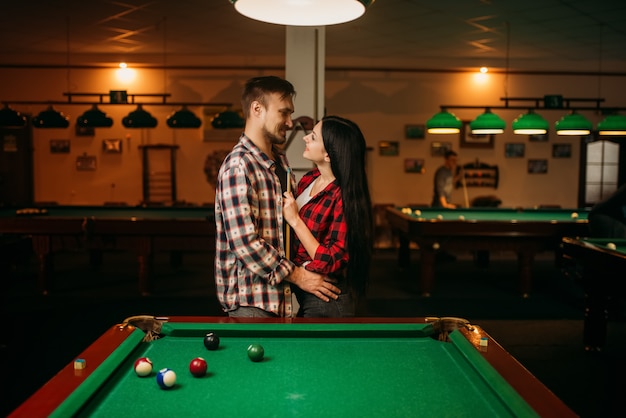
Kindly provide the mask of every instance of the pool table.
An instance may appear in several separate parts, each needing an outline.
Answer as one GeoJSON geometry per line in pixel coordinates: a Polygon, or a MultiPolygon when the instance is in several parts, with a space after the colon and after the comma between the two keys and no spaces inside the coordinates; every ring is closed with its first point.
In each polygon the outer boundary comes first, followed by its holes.
{"type": "Polygon", "coordinates": [[[532,265],[535,254],[545,250],[558,250],[562,236],[576,237],[588,235],[588,209],[524,209],[484,208],[450,209],[423,207],[388,207],[387,218],[391,227],[400,235],[399,264],[407,266],[409,257],[409,241],[416,242],[420,251],[420,279],[421,291],[424,296],[430,296],[434,286],[436,252],[441,251],[514,251],[518,257],[520,277],[519,289],[523,297],[527,297],[531,292],[532,282],[532,265]],[[577,213],[577,217],[572,219],[572,213],[577,213]]]}
{"type": "Polygon", "coordinates": [[[577,239],[565,237],[562,242],[562,254],[564,258],[573,262],[581,274],[581,281],[585,295],[584,302],[584,321],[583,342],[585,350],[592,351],[600,351],[606,345],[609,301],[613,297],[623,297],[626,287],[624,280],[624,272],[626,272],[626,239],[608,238],[589,238],[577,239]],[[615,250],[606,246],[610,243],[615,244],[615,250]]]}
{"type": "Polygon", "coordinates": [[[146,206],[53,206],[31,208],[0,208],[0,235],[13,236],[31,236],[33,252],[38,259],[39,268],[38,277],[38,287],[46,295],[53,287],[53,276],[51,272],[52,259],[55,251],[83,249],[91,252],[96,261],[104,250],[124,250],[136,253],[138,261],[138,287],[141,294],[149,294],[151,289],[150,280],[151,259],[156,252],[163,251],[171,252],[178,261],[183,252],[198,251],[214,253],[215,239],[214,207],[210,206],[146,206]]]}
{"type": "Polygon", "coordinates": [[[77,357],[87,366],[76,371],[73,363],[68,365],[12,413],[9,417],[46,416],[56,417],[79,416],[171,417],[178,416],[344,416],[375,417],[384,416],[525,417],[576,416],[569,408],[512,357],[482,329],[466,321],[459,326],[459,319],[418,318],[316,319],[236,319],[221,317],[174,317],[162,319],[157,328],[147,320],[127,321],[112,327],[77,357]],[[176,385],[169,389],[159,389],[155,377],[158,370],[167,366],[177,374],[176,385]],[[133,365],[138,357],[149,357],[154,365],[152,375],[141,378],[134,373],[133,365]],[[188,368],[191,358],[204,357],[208,364],[208,375],[198,378],[191,375],[188,368]],[[264,346],[265,356],[261,363],[248,360],[246,349],[252,342],[264,346]],[[203,345],[203,337],[210,330],[221,336],[219,349],[209,352],[203,345]],[[145,341],[145,329],[156,330],[161,338],[145,341]],[[447,334],[447,340],[431,337],[447,334]]]}

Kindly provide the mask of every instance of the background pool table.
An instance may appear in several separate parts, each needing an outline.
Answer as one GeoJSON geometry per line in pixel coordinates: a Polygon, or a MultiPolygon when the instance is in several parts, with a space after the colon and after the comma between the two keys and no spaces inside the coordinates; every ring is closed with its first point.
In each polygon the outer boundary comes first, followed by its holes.
{"type": "Polygon", "coordinates": [[[178,317],[163,324],[161,339],[143,343],[144,332],[132,326],[115,325],[79,356],[86,361],[86,369],[76,371],[71,363],[12,413],[11,417],[32,416],[197,416],[200,410],[203,416],[402,416],[563,416],[576,416],[568,408],[481,329],[476,326],[450,331],[448,343],[427,336],[433,324],[417,318],[392,319],[374,318],[345,320],[263,319],[233,319],[221,317],[178,317]],[[155,380],[156,371],[167,366],[177,373],[177,385],[170,390],[160,390],[155,380]],[[134,360],[145,355],[153,361],[155,370],[151,376],[139,379],[133,371],[134,360]],[[209,365],[207,377],[193,378],[188,371],[188,364],[196,355],[205,358],[209,365]],[[253,342],[263,344],[266,356],[262,362],[254,363],[247,358],[246,347],[253,342]],[[221,335],[220,347],[216,352],[204,349],[203,337],[209,330],[221,335]],[[481,338],[488,338],[488,347],[479,350],[481,338]]]}
{"type": "Polygon", "coordinates": [[[563,257],[577,265],[576,273],[580,272],[580,277],[585,295],[584,302],[584,322],[583,341],[585,349],[591,351],[601,351],[606,343],[610,299],[615,297],[622,298],[626,289],[626,283],[624,277],[626,270],[626,239],[608,238],[591,238],[575,239],[567,237],[562,240],[562,249],[563,257]],[[608,242],[615,244],[615,250],[607,247],[608,242]]]}
{"type": "Polygon", "coordinates": [[[199,251],[214,252],[215,240],[214,207],[210,206],[151,207],[105,206],[42,206],[35,208],[9,208],[0,209],[0,236],[9,236],[13,237],[26,236],[32,241],[32,248],[39,261],[38,287],[45,294],[53,288],[52,261],[54,253],[59,251],[82,249],[90,251],[94,262],[100,262],[102,251],[121,250],[134,252],[137,256],[138,264],[138,289],[143,294],[148,294],[150,290],[150,273],[152,256],[158,251],[170,251],[173,255],[173,262],[180,262],[180,257],[183,252],[199,251]]]}
{"type": "Polygon", "coordinates": [[[435,256],[438,250],[463,251],[514,251],[518,257],[520,273],[520,282],[519,289],[524,298],[530,294],[532,285],[532,265],[535,254],[547,250],[558,250],[562,237],[566,236],[575,237],[588,235],[587,209],[512,209],[490,208],[451,209],[420,207],[389,207],[387,211],[387,217],[392,229],[400,235],[399,265],[407,265],[409,261],[409,241],[415,242],[420,248],[421,290],[423,295],[429,296],[434,288],[435,264],[435,256]],[[574,212],[579,216],[572,218],[574,212]]]}

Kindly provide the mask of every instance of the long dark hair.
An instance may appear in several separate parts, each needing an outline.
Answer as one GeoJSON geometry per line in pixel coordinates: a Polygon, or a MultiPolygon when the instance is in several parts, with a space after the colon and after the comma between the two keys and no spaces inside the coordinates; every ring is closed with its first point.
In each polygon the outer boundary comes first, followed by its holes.
{"type": "Polygon", "coordinates": [[[369,274],[373,243],[373,230],[372,208],[365,166],[366,143],[363,135],[358,125],[351,121],[337,116],[325,116],[322,120],[322,127],[321,131],[325,149],[329,156],[332,171],[341,189],[344,211],[347,227],[347,249],[349,253],[349,259],[347,269],[347,277],[350,284],[358,294],[363,294],[366,290],[369,274]]]}

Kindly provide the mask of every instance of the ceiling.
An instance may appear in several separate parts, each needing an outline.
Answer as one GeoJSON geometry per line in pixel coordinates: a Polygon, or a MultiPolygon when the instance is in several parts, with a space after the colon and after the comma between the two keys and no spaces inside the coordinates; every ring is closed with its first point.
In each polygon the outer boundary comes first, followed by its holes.
{"type": "MultiPolygon", "coordinates": [[[[329,68],[436,69],[474,68],[482,65],[514,71],[565,71],[626,73],[626,0],[436,0],[376,0],[360,19],[346,24],[326,27],[326,63],[329,68]]],[[[4,1],[0,21],[0,66],[69,65],[109,65],[123,60],[135,65],[152,66],[189,66],[284,67],[285,31],[283,26],[261,23],[238,15],[228,0],[57,0],[4,1]]]]}

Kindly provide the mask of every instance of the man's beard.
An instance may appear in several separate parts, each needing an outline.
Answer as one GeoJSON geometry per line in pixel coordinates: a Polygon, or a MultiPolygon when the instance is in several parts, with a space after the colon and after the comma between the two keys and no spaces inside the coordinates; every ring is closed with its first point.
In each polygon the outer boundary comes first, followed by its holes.
{"type": "MultiPolygon", "coordinates": [[[[271,132],[266,128],[264,126],[263,130],[263,134],[266,139],[272,144],[277,145],[282,145],[286,143],[286,134],[280,136],[276,134],[271,132]]],[[[280,129],[277,130],[280,131],[280,129]]]]}

